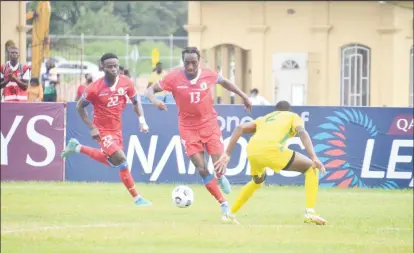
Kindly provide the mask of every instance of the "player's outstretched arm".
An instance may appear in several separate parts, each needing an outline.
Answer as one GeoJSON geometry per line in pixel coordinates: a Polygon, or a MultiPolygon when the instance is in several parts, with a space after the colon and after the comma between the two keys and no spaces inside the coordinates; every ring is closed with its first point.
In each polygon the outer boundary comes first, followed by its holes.
{"type": "Polygon", "coordinates": [[[226,150],[226,154],[229,156],[230,156],[234,148],[237,143],[238,139],[244,134],[251,133],[255,133],[256,129],[256,124],[253,122],[247,122],[249,123],[244,123],[239,125],[235,128],[233,132],[226,150]]]}
{"type": "Polygon", "coordinates": [[[157,100],[155,96],[156,91],[157,92],[161,92],[163,90],[160,87],[159,83],[158,82],[153,85],[147,88],[145,94],[150,101],[151,103],[156,104],[157,100]]]}
{"type": "Polygon", "coordinates": [[[158,82],[153,85],[147,88],[145,94],[150,101],[152,103],[158,107],[158,109],[162,110],[166,110],[167,108],[165,104],[161,101],[160,101],[155,97],[155,93],[163,91],[163,89],[161,89],[159,82],[158,82]]]}
{"type": "Polygon", "coordinates": [[[227,167],[228,162],[230,161],[230,157],[233,150],[238,140],[243,134],[250,133],[254,133],[256,130],[256,124],[253,122],[249,122],[247,123],[241,124],[237,126],[233,132],[226,150],[225,152],[220,158],[214,165],[215,171],[218,173],[220,173],[224,174],[227,167]]]}
{"type": "Polygon", "coordinates": [[[303,126],[297,126],[295,129],[296,132],[305,148],[305,149],[309,155],[311,160],[313,161],[315,166],[319,169],[320,169],[323,174],[325,173],[325,170],[322,164],[319,160],[315,153],[312,141],[308,133],[303,126]]]}
{"type": "Polygon", "coordinates": [[[248,96],[248,95],[238,88],[235,84],[228,80],[222,77],[221,78],[219,77],[218,83],[224,88],[232,92],[233,92],[242,98],[245,105],[248,110],[251,111],[252,104],[248,96]]]}

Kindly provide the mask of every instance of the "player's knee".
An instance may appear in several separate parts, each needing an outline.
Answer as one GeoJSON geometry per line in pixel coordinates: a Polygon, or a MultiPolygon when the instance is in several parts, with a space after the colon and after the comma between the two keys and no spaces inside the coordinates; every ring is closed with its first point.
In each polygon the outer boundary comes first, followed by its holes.
{"type": "Polygon", "coordinates": [[[113,162],[108,159],[108,162],[111,167],[115,169],[124,170],[129,168],[129,165],[127,161],[122,159],[118,161],[114,162],[113,162]]]}
{"type": "Polygon", "coordinates": [[[266,176],[266,174],[264,174],[260,176],[257,175],[252,178],[254,183],[256,184],[260,184],[264,183],[266,176]]]}
{"type": "Polygon", "coordinates": [[[197,167],[197,171],[198,171],[201,177],[205,177],[209,175],[210,174],[207,168],[205,167],[197,167]]]}

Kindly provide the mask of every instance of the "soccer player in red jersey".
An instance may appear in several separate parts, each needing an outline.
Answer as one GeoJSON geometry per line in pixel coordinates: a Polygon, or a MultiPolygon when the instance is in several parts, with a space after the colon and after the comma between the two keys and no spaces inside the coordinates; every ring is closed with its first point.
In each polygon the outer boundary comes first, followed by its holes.
{"type": "Polygon", "coordinates": [[[27,90],[31,77],[31,70],[30,66],[24,64],[18,63],[19,54],[19,50],[16,46],[12,46],[8,48],[8,52],[10,61],[5,64],[0,66],[1,79],[0,88],[3,89],[4,101],[7,102],[27,102],[28,98],[27,90]]]}
{"type": "Polygon", "coordinates": [[[200,58],[200,53],[196,47],[186,47],[182,53],[182,57],[185,67],[173,70],[156,83],[148,88],[146,93],[149,100],[161,110],[167,110],[166,105],[155,97],[155,92],[166,91],[171,92],[176,102],[179,112],[178,116],[179,120],[179,128],[180,136],[186,152],[190,159],[197,169],[207,190],[214,196],[221,206],[222,213],[226,215],[229,211],[228,204],[220,191],[219,186],[223,192],[227,194],[232,190],[228,180],[224,175],[226,171],[216,171],[217,182],[214,176],[210,174],[207,163],[204,158],[204,146],[207,152],[211,156],[214,164],[218,160],[224,151],[223,139],[217,118],[217,114],[214,109],[211,91],[212,87],[217,83],[221,85],[226,89],[238,95],[242,98],[247,109],[251,111],[252,105],[247,95],[241,91],[238,87],[215,72],[209,69],[199,68],[200,58]]]}
{"type": "Polygon", "coordinates": [[[63,159],[73,152],[82,153],[97,161],[116,169],[120,169],[120,179],[134,199],[135,204],[142,206],[147,206],[153,204],[145,199],[136,191],[134,181],[130,173],[126,156],[123,150],[122,123],[121,120],[122,112],[127,102],[127,96],[132,101],[134,110],[139,118],[141,132],[148,133],[148,125],[146,124],[142,107],[132,81],[126,76],[119,74],[119,62],[116,55],[109,53],[102,56],[101,60],[105,74],[105,76],[88,85],[77,105],[77,109],[80,116],[85,123],[91,130],[91,137],[99,143],[101,150],[82,145],[75,139],[71,139],[62,154],[63,159]],[[94,111],[93,122],[90,120],[84,107],[92,103],[94,111]]]}
{"type": "Polygon", "coordinates": [[[93,82],[93,78],[91,74],[86,74],[85,77],[85,84],[80,84],[76,92],[75,99],[73,100],[78,101],[79,101],[82,96],[82,95],[87,87],[87,86],[93,82]]]}

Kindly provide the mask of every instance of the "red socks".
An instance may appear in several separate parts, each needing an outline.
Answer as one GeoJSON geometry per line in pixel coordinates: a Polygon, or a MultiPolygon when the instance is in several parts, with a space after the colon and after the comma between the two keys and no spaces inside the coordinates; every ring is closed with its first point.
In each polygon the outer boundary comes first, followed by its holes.
{"type": "Polygon", "coordinates": [[[100,162],[108,166],[110,166],[104,153],[97,149],[82,145],[80,148],[80,152],[99,162],[100,162]]]}
{"type": "Polygon", "coordinates": [[[136,192],[134,181],[128,169],[126,168],[127,169],[122,169],[119,174],[120,176],[120,178],[123,183],[133,198],[136,198],[138,195],[137,190],[136,192]]]}
{"type": "MultiPolygon", "coordinates": [[[[80,148],[80,152],[99,162],[104,164],[108,166],[110,166],[104,153],[97,149],[82,145],[80,148]]],[[[136,198],[138,195],[137,190],[136,192],[134,181],[127,167],[126,169],[121,169],[119,173],[120,177],[121,180],[131,195],[132,197],[136,198]]]]}
{"type": "Polygon", "coordinates": [[[225,202],[227,202],[226,201],[221,192],[219,188],[219,186],[215,178],[210,175],[211,179],[206,183],[205,182],[205,186],[210,193],[214,196],[217,201],[221,204],[225,202]]]}

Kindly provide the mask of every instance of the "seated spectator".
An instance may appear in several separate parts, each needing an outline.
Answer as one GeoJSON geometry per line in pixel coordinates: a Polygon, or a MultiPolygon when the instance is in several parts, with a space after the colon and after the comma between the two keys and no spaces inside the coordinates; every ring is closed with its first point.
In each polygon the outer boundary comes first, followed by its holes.
{"type": "Polygon", "coordinates": [[[30,80],[30,84],[27,90],[28,94],[28,101],[31,102],[42,102],[43,98],[43,89],[42,84],[41,86],[38,78],[33,78],[30,80]]]}
{"type": "Polygon", "coordinates": [[[85,84],[83,84],[79,85],[76,93],[75,98],[74,100],[77,101],[80,99],[84,91],[87,87],[87,86],[93,82],[93,76],[90,74],[86,74],[85,77],[85,84]]]}

